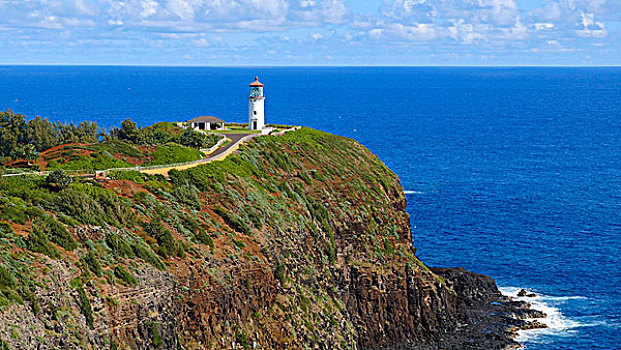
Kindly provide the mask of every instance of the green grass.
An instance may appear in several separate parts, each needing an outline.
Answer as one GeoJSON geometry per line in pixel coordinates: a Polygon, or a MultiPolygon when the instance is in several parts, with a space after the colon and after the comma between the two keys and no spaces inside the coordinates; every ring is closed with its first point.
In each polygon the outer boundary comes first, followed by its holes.
{"type": "Polygon", "coordinates": [[[128,157],[140,159],[145,159],[144,153],[131,144],[123,141],[114,140],[112,141],[101,142],[86,146],[74,145],[67,146],[43,157],[50,162],[45,170],[54,170],[58,169],[67,170],[101,170],[117,168],[131,167],[135,165],[122,159],[128,157]],[[85,151],[92,152],[90,155],[86,156],[78,154],[85,151]]]}
{"type": "Polygon", "coordinates": [[[116,159],[108,153],[93,153],[87,156],[74,155],[70,160],[65,163],[60,163],[54,160],[49,163],[46,169],[49,171],[58,169],[67,170],[89,170],[93,171],[98,170],[103,170],[115,168],[123,168],[136,166],[133,164],[122,160],[116,159]]]}
{"type": "Polygon", "coordinates": [[[150,154],[151,160],[147,165],[162,165],[184,163],[203,159],[204,155],[203,153],[196,149],[187,147],[172,143],[168,143],[168,144],[160,146],[150,154]]]}

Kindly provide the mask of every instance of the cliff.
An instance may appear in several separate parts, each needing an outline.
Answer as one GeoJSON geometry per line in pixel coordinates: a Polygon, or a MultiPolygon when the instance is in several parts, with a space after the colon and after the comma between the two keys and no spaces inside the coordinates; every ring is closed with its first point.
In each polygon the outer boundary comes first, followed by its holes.
{"type": "MultiPolygon", "coordinates": [[[[435,346],[458,334],[459,325],[474,319],[464,284],[485,280],[483,289],[493,294],[476,300],[488,306],[491,299],[504,301],[492,281],[466,272],[432,271],[415,257],[404,195],[399,180],[379,159],[355,141],[305,128],[282,136],[260,137],[241,147],[235,156],[181,172],[172,171],[169,179],[132,172],[115,173],[107,180],[74,179],[70,184],[59,185],[40,177],[13,177],[0,179],[0,329],[1,349],[165,349],[360,349],[390,346],[435,346]]],[[[506,326],[498,327],[499,347],[514,344],[506,326]]]]}

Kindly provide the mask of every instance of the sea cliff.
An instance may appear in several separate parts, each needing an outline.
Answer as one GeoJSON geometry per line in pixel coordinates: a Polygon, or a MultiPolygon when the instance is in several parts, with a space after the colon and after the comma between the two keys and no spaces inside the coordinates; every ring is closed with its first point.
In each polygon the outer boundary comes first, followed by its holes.
{"type": "Polygon", "coordinates": [[[378,349],[501,349],[518,345],[511,339],[516,329],[538,326],[519,319],[536,314],[525,305],[502,298],[492,279],[463,270],[431,269],[416,258],[403,191],[397,176],[363,146],[352,140],[305,128],[279,136],[263,136],[248,142],[225,160],[182,171],[171,171],[168,178],[131,172],[116,172],[107,179],[76,178],[60,185],[34,175],[0,179],[0,245],[0,349],[378,349]]]}

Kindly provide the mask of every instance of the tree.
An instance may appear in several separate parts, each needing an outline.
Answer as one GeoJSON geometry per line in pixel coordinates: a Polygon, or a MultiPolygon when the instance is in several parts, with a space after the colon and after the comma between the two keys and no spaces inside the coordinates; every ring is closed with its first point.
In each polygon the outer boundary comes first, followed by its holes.
{"type": "Polygon", "coordinates": [[[31,164],[31,162],[36,162],[39,158],[39,154],[37,150],[33,144],[29,144],[25,146],[25,152],[24,150],[25,155],[25,159],[27,160],[29,167],[31,164]]]}
{"type": "Polygon", "coordinates": [[[194,130],[188,128],[181,134],[180,139],[180,143],[187,147],[197,148],[201,148],[205,142],[205,135],[194,131],[194,130]]]}
{"type": "Polygon", "coordinates": [[[47,186],[54,186],[62,190],[68,187],[74,180],[62,170],[60,169],[55,170],[47,176],[45,182],[47,186]]]}
{"type": "Polygon", "coordinates": [[[36,150],[40,152],[58,145],[59,143],[59,132],[56,126],[46,118],[44,119],[38,116],[28,122],[26,131],[28,140],[30,142],[36,147],[36,150]]]}
{"type": "Polygon", "coordinates": [[[98,136],[98,132],[99,128],[96,122],[90,122],[84,121],[77,126],[78,142],[87,143],[94,143],[99,140],[98,136]]]}
{"type": "Polygon", "coordinates": [[[139,132],[136,124],[129,118],[121,122],[121,128],[119,132],[119,139],[133,143],[137,142],[139,136],[139,132]]]}
{"type": "Polygon", "coordinates": [[[26,117],[20,114],[16,114],[9,110],[0,113],[0,154],[6,156],[11,156],[16,150],[18,148],[26,143],[26,117]]]}

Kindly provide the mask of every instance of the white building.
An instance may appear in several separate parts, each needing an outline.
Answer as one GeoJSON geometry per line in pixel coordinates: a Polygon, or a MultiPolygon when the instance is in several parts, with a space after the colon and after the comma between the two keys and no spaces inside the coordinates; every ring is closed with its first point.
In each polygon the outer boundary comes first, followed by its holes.
{"type": "Polygon", "coordinates": [[[211,116],[201,116],[187,121],[187,124],[193,129],[197,131],[222,130],[226,130],[224,123],[224,121],[218,118],[211,116]]]}
{"type": "Polygon", "coordinates": [[[249,130],[262,130],[265,125],[265,108],[264,85],[259,82],[258,77],[255,77],[255,81],[250,85],[249,108],[249,130]]]}

